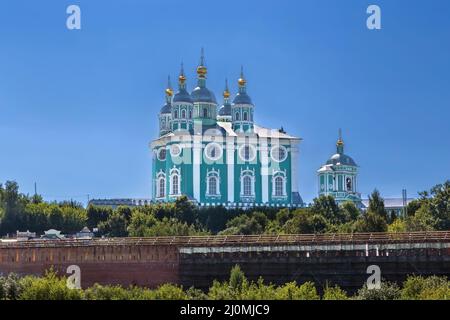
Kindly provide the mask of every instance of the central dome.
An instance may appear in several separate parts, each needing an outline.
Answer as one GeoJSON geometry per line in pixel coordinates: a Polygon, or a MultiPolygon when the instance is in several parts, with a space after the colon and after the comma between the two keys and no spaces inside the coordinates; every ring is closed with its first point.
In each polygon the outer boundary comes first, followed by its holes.
{"type": "Polygon", "coordinates": [[[217,104],[216,99],[214,93],[205,87],[202,87],[198,86],[192,91],[191,96],[193,102],[204,102],[217,104]]]}
{"type": "Polygon", "coordinates": [[[252,104],[252,101],[249,95],[245,92],[239,92],[235,97],[233,100],[233,104],[252,104]]]}
{"type": "Polygon", "coordinates": [[[353,159],[349,156],[341,153],[336,153],[325,163],[328,165],[342,165],[357,166],[357,165],[353,159]]]}
{"type": "Polygon", "coordinates": [[[192,103],[192,99],[190,95],[187,91],[186,89],[182,88],[174,95],[173,100],[173,102],[183,102],[192,103]]]}

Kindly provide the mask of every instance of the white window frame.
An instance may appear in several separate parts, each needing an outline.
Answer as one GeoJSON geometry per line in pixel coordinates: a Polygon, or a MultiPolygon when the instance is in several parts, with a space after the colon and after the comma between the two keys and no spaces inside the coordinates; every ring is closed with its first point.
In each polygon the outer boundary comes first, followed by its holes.
{"type": "Polygon", "coordinates": [[[270,154],[271,158],[273,161],[278,163],[282,162],[286,160],[288,156],[288,151],[286,147],[282,145],[280,145],[276,144],[278,145],[273,145],[270,150],[270,154]],[[274,155],[277,149],[282,149],[284,152],[284,157],[280,159],[276,157],[274,157],[274,155]]]}
{"type": "Polygon", "coordinates": [[[286,173],[282,171],[275,171],[272,176],[272,198],[283,198],[283,199],[287,197],[287,180],[286,173]],[[281,177],[283,185],[282,186],[282,195],[277,195],[276,192],[276,179],[281,177]]]}
{"type": "Polygon", "coordinates": [[[206,181],[207,186],[206,191],[206,196],[211,197],[219,197],[221,196],[220,189],[220,170],[215,170],[213,169],[207,172],[206,181]],[[216,193],[214,194],[213,195],[210,191],[210,179],[215,177],[216,181],[215,185],[216,189],[216,193]]]}
{"type": "Polygon", "coordinates": [[[255,146],[254,145],[249,143],[245,143],[240,146],[238,150],[238,154],[241,161],[248,162],[253,162],[256,158],[257,154],[257,150],[255,146]],[[249,148],[249,152],[253,153],[252,156],[247,159],[245,157],[245,147],[247,147],[249,148]],[[250,150],[251,148],[251,152],[250,150]]]}
{"type": "Polygon", "coordinates": [[[169,191],[170,189],[170,196],[180,196],[181,194],[181,174],[180,169],[179,169],[174,166],[170,171],[170,186],[169,191]],[[177,177],[177,189],[179,190],[175,190],[175,191],[179,191],[176,193],[174,193],[174,187],[173,182],[174,177],[177,177]]]}
{"type": "Polygon", "coordinates": [[[214,142],[210,142],[212,143],[207,144],[204,149],[204,154],[206,158],[210,161],[216,161],[222,158],[223,154],[223,150],[222,146],[218,143],[214,142]],[[209,149],[213,148],[213,147],[217,148],[218,151],[215,157],[211,157],[209,154],[209,149]]]}
{"type": "Polygon", "coordinates": [[[166,194],[166,176],[164,172],[162,171],[161,171],[157,174],[156,178],[155,195],[156,199],[160,199],[165,198],[166,194]],[[161,190],[160,185],[161,187],[161,181],[163,181],[164,187],[164,192],[165,193],[161,194],[161,190]]]}
{"type": "Polygon", "coordinates": [[[247,169],[241,171],[240,180],[240,195],[241,199],[253,199],[254,201],[255,195],[255,174],[254,170],[247,169]],[[247,196],[244,192],[244,178],[248,178],[247,177],[251,179],[251,194],[247,196]]]}

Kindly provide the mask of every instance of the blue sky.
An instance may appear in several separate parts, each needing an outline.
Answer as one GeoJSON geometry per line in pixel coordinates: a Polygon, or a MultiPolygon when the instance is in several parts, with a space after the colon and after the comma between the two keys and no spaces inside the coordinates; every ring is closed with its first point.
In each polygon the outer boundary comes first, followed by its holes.
{"type": "Polygon", "coordinates": [[[260,125],[276,128],[283,126],[288,133],[302,137],[299,180],[301,194],[308,202],[317,194],[316,170],[334,152],[338,128],[342,128],[347,152],[360,165],[359,190],[364,196],[377,187],[385,197],[400,196],[403,187],[412,195],[450,178],[450,2],[446,0],[420,1],[345,0],[211,1],[84,0],[80,1],[46,0],[34,1],[7,0],[0,2],[0,181],[16,180],[24,193],[32,193],[34,182],[47,200],[72,199],[85,202],[88,194],[93,198],[128,197],[150,197],[151,159],[147,143],[157,136],[157,114],[164,101],[164,87],[168,73],[175,79],[183,60],[188,78],[188,86],[192,90],[200,49],[204,47],[209,71],[207,84],[220,98],[226,76],[229,80],[232,91],[236,93],[240,64],[244,65],[250,94],[255,104],[255,118],[260,125]],[[366,28],[366,9],[370,3],[380,5],[382,12],[382,30],[372,32],[366,28]],[[71,4],[80,5],[82,14],[82,30],[70,31],[66,28],[66,7],[71,4]]]}

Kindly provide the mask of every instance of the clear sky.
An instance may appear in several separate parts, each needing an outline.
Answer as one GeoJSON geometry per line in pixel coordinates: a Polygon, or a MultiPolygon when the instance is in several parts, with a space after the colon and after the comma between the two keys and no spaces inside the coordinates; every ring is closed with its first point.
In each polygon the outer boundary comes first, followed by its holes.
{"type": "Polygon", "coordinates": [[[151,197],[151,156],[147,144],[158,135],[157,114],[164,101],[164,90],[167,74],[177,77],[180,62],[184,61],[189,90],[193,88],[200,49],[204,47],[209,72],[207,85],[220,99],[225,77],[229,79],[232,92],[236,92],[240,65],[244,65],[250,94],[255,104],[255,118],[259,125],[276,128],[283,126],[288,133],[302,137],[299,180],[301,194],[307,202],[317,195],[316,170],[334,153],[338,129],[342,127],[346,151],[360,165],[359,188],[364,197],[376,187],[385,197],[400,196],[404,187],[410,196],[450,178],[450,1],[446,0],[384,0],[228,1],[70,0],[3,0],[0,4],[0,181],[16,180],[24,193],[33,193],[34,181],[46,200],[72,199],[85,202],[88,194],[93,198],[130,197],[151,197]],[[382,30],[371,31],[366,28],[366,10],[369,4],[378,4],[382,11],[382,30]],[[67,30],[66,25],[66,7],[74,3],[81,7],[81,30],[67,30]]]}

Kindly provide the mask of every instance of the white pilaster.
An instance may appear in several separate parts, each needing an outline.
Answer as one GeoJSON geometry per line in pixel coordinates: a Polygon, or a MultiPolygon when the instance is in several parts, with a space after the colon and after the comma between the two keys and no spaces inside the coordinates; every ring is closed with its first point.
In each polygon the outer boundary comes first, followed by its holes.
{"type": "Polygon", "coordinates": [[[260,150],[261,167],[262,195],[262,202],[265,203],[269,202],[269,163],[268,148],[267,139],[263,138],[260,138],[259,142],[260,150]]]}
{"type": "MultiPolygon", "coordinates": [[[[291,178],[290,176],[291,182],[291,191],[294,192],[299,192],[298,181],[298,171],[299,151],[299,142],[291,142],[291,178]]],[[[325,181],[325,190],[328,190],[328,181],[325,181]]]]}
{"type": "Polygon", "coordinates": [[[200,165],[202,161],[202,137],[199,135],[194,135],[193,138],[193,191],[193,195],[195,199],[199,202],[201,201],[200,194],[200,165]]]}
{"type": "Polygon", "coordinates": [[[234,201],[234,166],[235,144],[235,138],[233,137],[227,137],[226,140],[226,149],[227,171],[227,189],[228,201],[231,203],[235,202],[234,201]]]}

